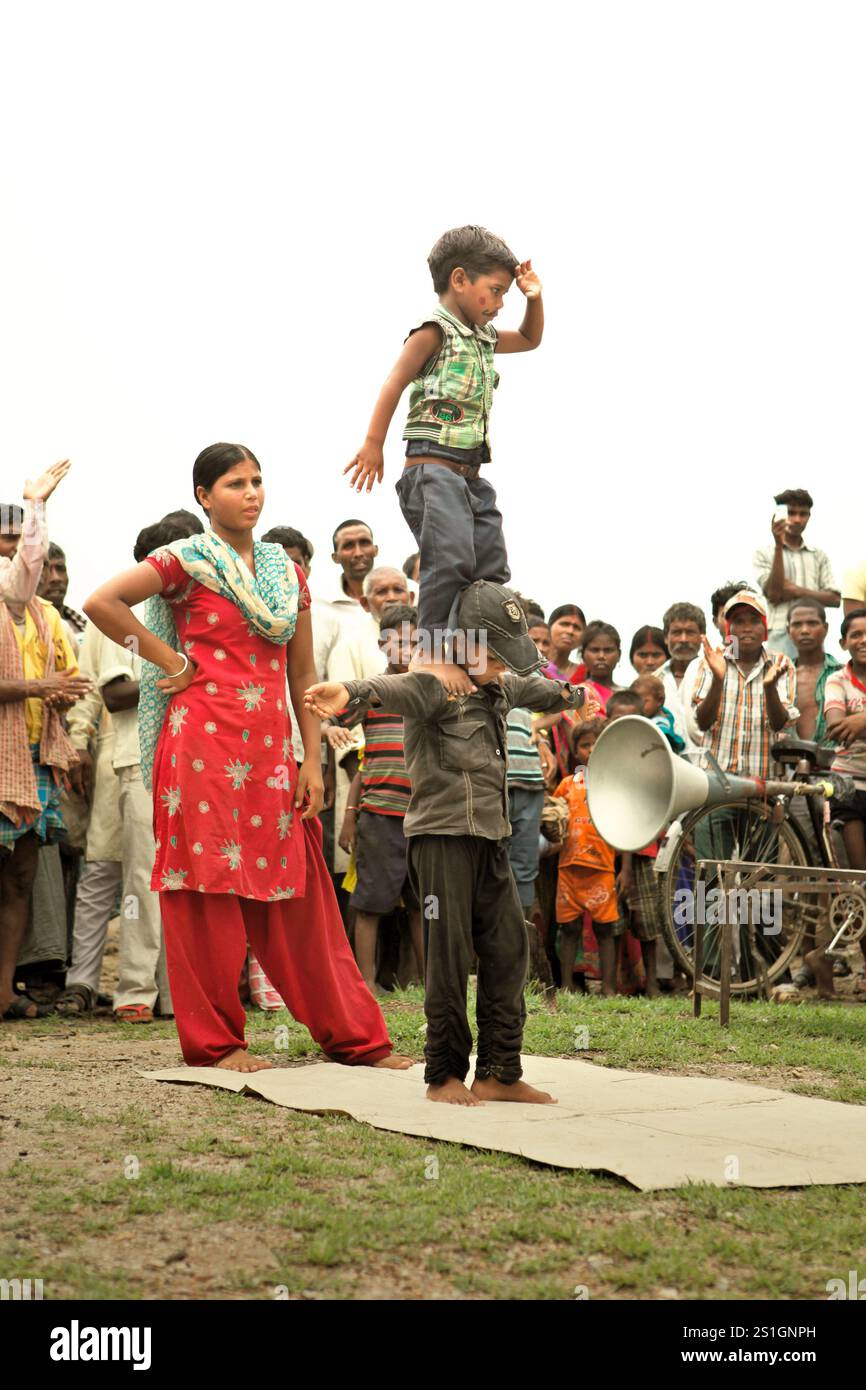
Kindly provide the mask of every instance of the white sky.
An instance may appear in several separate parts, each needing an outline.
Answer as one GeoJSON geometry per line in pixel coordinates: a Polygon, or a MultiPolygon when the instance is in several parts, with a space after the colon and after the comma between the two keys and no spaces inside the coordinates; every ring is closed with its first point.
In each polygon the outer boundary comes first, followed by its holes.
{"type": "MultiPolygon", "coordinates": [[[[866,15],[861,4],[752,0],[573,4],[333,3],[313,10],[283,3],[36,3],[7,10],[0,31],[0,113],[3,117],[2,500],[15,500],[24,477],[69,454],[75,468],[49,505],[50,532],[68,551],[73,605],[129,561],[136,531],[171,508],[190,505],[194,456],[217,439],[245,442],[263,463],[267,524],[295,524],[317,547],[310,586],[325,597],[335,584],[329,536],[336,522],[356,514],[372,524],[383,562],[399,565],[414,546],[392,490],[401,465],[402,404],[388,437],[385,486],[357,499],[340,473],[364,436],[376,395],[407,331],[433,301],[425,255],[444,229],[468,221],[486,224],[533,261],[544,282],[548,332],[537,353],[501,359],[489,476],[498,488],[515,585],[550,608],[568,600],[617,625],[624,639],[678,598],[703,604],[719,581],[750,574],[752,548],[768,539],[774,491],[806,485],[817,501],[808,538],[828,551],[838,573],[865,560],[861,479],[864,455],[866,15]]],[[[524,302],[515,286],[499,325],[517,326],[524,302]]]]}

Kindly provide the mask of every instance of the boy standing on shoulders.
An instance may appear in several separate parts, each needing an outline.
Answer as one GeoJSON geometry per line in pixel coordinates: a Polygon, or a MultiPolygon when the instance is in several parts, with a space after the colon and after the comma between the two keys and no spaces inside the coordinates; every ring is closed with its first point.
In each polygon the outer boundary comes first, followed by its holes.
{"type": "MultiPolygon", "coordinates": [[[[585,688],[532,675],[540,661],[519,603],[510,589],[478,580],[462,596],[458,612],[458,635],[478,637],[482,649],[470,669],[475,688],[466,696],[449,696],[440,680],[428,671],[312,686],[306,693],[307,706],[322,718],[342,711],[381,707],[405,714],[405,753],[413,790],[403,826],[409,842],[410,881],[424,914],[427,1097],[432,1100],[470,1106],[491,1099],[551,1104],[552,1097],[522,1082],[520,1054],[525,1016],[524,990],[527,962],[527,940],[524,914],[509,864],[506,842],[511,829],[508,817],[506,716],[515,705],[540,710],[584,708],[585,688]],[[477,953],[477,1070],[471,1089],[465,1087],[472,1042],[466,1007],[467,978],[477,953]]],[[[587,706],[597,713],[594,699],[587,706]]]]}
{"type": "Polygon", "coordinates": [[[494,354],[530,351],[541,343],[544,323],[540,281],[528,260],[521,264],[501,239],[478,226],[464,226],[443,234],[427,258],[439,302],[431,314],[410,331],[401,354],[380,393],[363,446],[343,472],[351,472],[350,485],[369,492],[384,472],[383,447],[392,417],[405,388],[411,383],[409,413],[402,437],[407,441],[405,468],[397,487],[400,506],[420,551],[419,633],[422,646],[415,662],[438,671],[454,693],[469,693],[470,681],[441,656],[445,632],[454,627],[460,592],[478,578],[504,584],[511,578],[494,488],[480,475],[480,466],[491,461],[489,418],[499,374],[494,367],[494,354]],[[500,332],[492,325],[515,278],[528,303],[520,330],[500,332]]]}

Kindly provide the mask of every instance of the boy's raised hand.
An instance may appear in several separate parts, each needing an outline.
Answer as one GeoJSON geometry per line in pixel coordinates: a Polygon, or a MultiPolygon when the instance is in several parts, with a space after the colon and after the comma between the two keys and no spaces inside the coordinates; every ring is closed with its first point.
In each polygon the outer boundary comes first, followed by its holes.
{"type": "Polygon", "coordinates": [[[332,717],[345,709],[349,701],[349,694],[345,685],[339,682],[326,682],[315,684],[307,689],[304,694],[305,707],[312,713],[321,718],[332,717]]]}
{"type": "Polygon", "coordinates": [[[364,490],[365,482],[367,493],[371,491],[375,481],[382,481],[384,470],[384,459],[382,446],[365,443],[343,471],[344,475],[352,471],[350,486],[360,492],[364,490]]]}
{"type": "Polygon", "coordinates": [[[540,298],[542,291],[542,285],[536,272],[532,269],[531,260],[526,260],[516,267],[515,278],[518,287],[528,300],[540,298]]]}

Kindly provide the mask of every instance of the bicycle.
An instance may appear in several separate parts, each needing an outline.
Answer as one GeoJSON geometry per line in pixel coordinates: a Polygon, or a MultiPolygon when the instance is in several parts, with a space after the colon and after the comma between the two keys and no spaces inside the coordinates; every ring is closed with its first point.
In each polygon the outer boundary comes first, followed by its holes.
{"type": "MultiPolygon", "coordinates": [[[[834,751],[811,741],[789,738],[777,741],[771,752],[777,763],[793,772],[793,777],[765,782],[763,799],[746,799],[732,795],[730,800],[701,807],[670,825],[656,861],[665,937],[674,960],[694,981],[694,1013],[699,1016],[702,995],[721,998],[720,1023],[728,1023],[730,996],[769,998],[770,990],[800,952],[807,931],[814,934],[826,905],[831,938],[826,954],[831,958],[860,941],[866,931],[866,873],[840,867],[831,836],[829,795],[844,793],[846,779],[830,772],[834,751]],[[793,797],[805,796],[820,863],[813,864],[814,851],[791,812],[793,797]]],[[[704,754],[724,786],[728,779],[711,756],[704,754]]]]}

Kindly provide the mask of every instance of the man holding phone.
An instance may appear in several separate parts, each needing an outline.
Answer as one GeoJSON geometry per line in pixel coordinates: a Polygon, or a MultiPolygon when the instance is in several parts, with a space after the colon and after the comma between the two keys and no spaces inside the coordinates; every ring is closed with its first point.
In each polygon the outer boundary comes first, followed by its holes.
{"type": "Polygon", "coordinates": [[[775,496],[776,510],[771,521],[773,544],[756,550],[753,561],[759,585],[768,600],[768,648],[795,658],[797,652],[788,634],[787,621],[790,606],[795,600],[814,599],[828,608],[840,607],[841,594],[826,553],[804,542],[803,533],[810,519],[813,502],[811,495],[804,489],[788,489],[775,496]]]}

